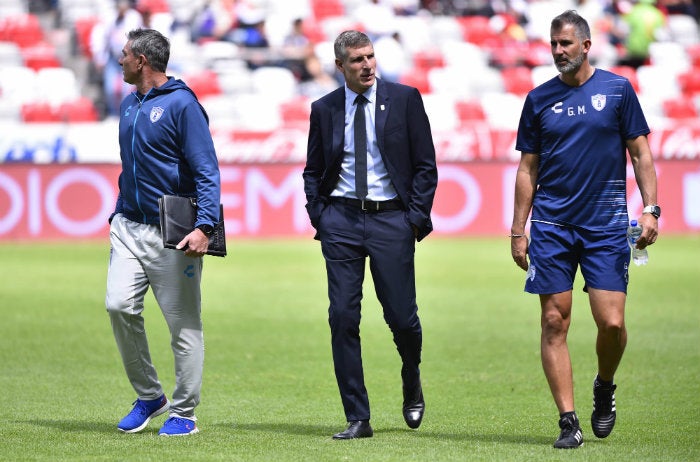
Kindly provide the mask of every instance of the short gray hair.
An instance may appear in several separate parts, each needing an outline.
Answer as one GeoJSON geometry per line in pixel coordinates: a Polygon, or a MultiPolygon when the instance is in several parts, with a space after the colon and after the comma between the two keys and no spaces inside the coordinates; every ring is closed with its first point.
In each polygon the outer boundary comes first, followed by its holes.
{"type": "Polygon", "coordinates": [[[127,36],[128,40],[131,41],[131,48],[132,52],[135,56],[144,55],[152,69],[158,72],[165,72],[168,64],[170,52],[170,41],[158,31],[151,29],[134,29],[129,32],[127,36]]]}
{"type": "Polygon", "coordinates": [[[341,33],[336,39],[334,43],[334,48],[335,58],[343,62],[348,56],[348,48],[360,48],[368,45],[372,45],[370,38],[365,34],[359,31],[353,30],[349,30],[341,33]]]}
{"type": "Polygon", "coordinates": [[[553,19],[551,23],[551,31],[560,31],[565,25],[570,24],[574,26],[576,36],[581,40],[591,39],[591,34],[589,25],[585,19],[574,10],[568,10],[553,19]]]}

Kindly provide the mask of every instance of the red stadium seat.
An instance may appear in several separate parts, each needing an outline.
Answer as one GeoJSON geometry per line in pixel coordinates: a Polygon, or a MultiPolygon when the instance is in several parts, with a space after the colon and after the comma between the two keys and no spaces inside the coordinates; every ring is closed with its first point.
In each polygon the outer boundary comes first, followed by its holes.
{"type": "Polygon", "coordinates": [[[484,16],[466,16],[462,17],[458,17],[457,20],[461,27],[464,40],[479,45],[484,45],[500,41],[499,35],[491,26],[489,18],[484,16]]]}
{"type": "Polygon", "coordinates": [[[169,4],[167,0],[138,0],[136,3],[136,9],[141,12],[147,12],[151,14],[164,13],[170,13],[170,8],[169,4]]]}
{"type": "Polygon", "coordinates": [[[663,111],[666,116],[673,119],[696,119],[698,116],[698,112],[692,99],[684,97],[663,101],[663,111]]]}
{"type": "Polygon", "coordinates": [[[481,103],[477,100],[459,100],[455,102],[455,110],[461,123],[468,123],[478,121],[486,121],[486,116],[481,103]]]}
{"type": "Polygon", "coordinates": [[[691,62],[691,66],[696,67],[696,68],[700,67],[700,43],[686,46],[686,52],[691,62]]]}
{"type": "Polygon", "coordinates": [[[310,115],[310,101],[304,97],[300,97],[292,100],[281,103],[280,108],[282,120],[285,126],[308,126],[310,115]]]}
{"type": "Polygon", "coordinates": [[[62,103],[58,109],[58,118],[63,121],[72,123],[85,122],[95,122],[99,120],[99,116],[93,101],[91,99],[84,97],[80,97],[80,98],[62,103]]]}
{"type": "Polygon", "coordinates": [[[329,17],[344,16],[345,14],[345,9],[341,0],[310,0],[314,18],[318,21],[329,17]]]}
{"type": "Polygon", "coordinates": [[[32,103],[27,103],[22,105],[21,110],[21,117],[23,122],[28,123],[38,123],[57,122],[61,120],[56,110],[52,106],[47,103],[39,102],[32,103]]]}
{"type": "Polygon", "coordinates": [[[92,51],[90,45],[90,37],[94,26],[99,22],[99,18],[95,17],[84,17],[82,18],[77,18],[74,23],[76,47],[81,56],[92,59],[92,51]]]}
{"type": "Polygon", "coordinates": [[[697,95],[700,95],[700,65],[693,68],[687,72],[681,74],[677,77],[680,88],[684,96],[691,98],[697,95]]]}
{"type": "Polygon", "coordinates": [[[55,46],[47,42],[40,42],[33,46],[22,49],[22,56],[24,61],[24,65],[37,71],[43,68],[56,67],[63,67],[57,55],[55,46]]]}
{"type": "Polygon", "coordinates": [[[44,39],[44,34],[41,25],[37,16],[32,14],[27,14],[23,15],[5,17],[0,20],[0,41],[11,41],[24,48],[36,45],[44,39]]]}
{"type": "Polygon", "coordinates": [[[200,99],[210,96],[219,95],[223,93],[219,81],[218,75],[214,71],[206,69],[208,70],[203,70],[196,73],[190,73],[183,77],[183,81],[193,90],[197,97],[200,99]]]}
{"type": "Polygon", "coordinates": [[[414,68],[403,75],[399,79],[400,83],[417,88],[423,95],[431,93],[431,89],[427,71],[419,68],[414,68]]]}
{"type": "Polygon", "coordinates": [[[518,95],[524,95],[534,88],[534,83],[532,77],[532,72],[530,68],[525,66],[517,66],[515,67],[505,68],[500,71],[502,76],[505,92],[512,93],[518,95]]]}
{"type": "Polygon", "coordinates": [[[530,67],[533,67],[552,64],[552,57],[550,44],[540,40],[530,41],[527,47],[524,64],[530,67]]]}

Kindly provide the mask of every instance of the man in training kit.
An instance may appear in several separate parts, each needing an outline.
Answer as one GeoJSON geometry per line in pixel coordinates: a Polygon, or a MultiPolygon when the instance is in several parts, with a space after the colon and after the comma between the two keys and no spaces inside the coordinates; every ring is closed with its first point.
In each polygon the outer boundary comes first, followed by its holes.
{"type": "Polygon", "coordinates": [[[169,416],[158,433],[165,436],[188,435],[198,432],[194,410],[200,400],[204,355],[201,313],[201,291],[202,257],[207,251],[214,224],[219,221],[220,195],[220,173],[206,114],[194,94],[183,82],[165,74],[170,52],[169,40],[155,30],[137,29],[130,32],[120,60],[125,81],[136,86],[136,91],[124,99],[120,107],[119,136],[122,171],[119,178],[119,193],[115,210],[110,219],[110,236],[111,250],[107,281],[106,306],[127,375],[138,397],[131,412],[119,422],[118,429],[129,434],[143,430],[152,418],[169,411],[169,416]],[[143,317],[144,297],[150,286],[171,332],[171,346],[175,360],[175,386],[171,404],[165,396],[149,352],[143,317]],[[177,245],[180,250],[164,249],[160,227],[158,200],[164,194],[197,198],[198,207],[195,228],[177,245]]]}
{"type": "Polygon", "coordinates": [[[633,87],[627,79],[592,66],[588,59],[592,36],[586,20],[573,11],[567,11],[553,19],[550,32],[552,53],[559,75],[534,89],[527,96],[520,119],[516,147],[522,154],[516,177],[514,213],[511,231],[511,253],[516,264],[527,272],[525,291],[539,295],[541,307],[541,359],[545,375],[560,415],[560,435],[554,444],[554,448],[576,448],[583,444],[582,431],[575,411],[572,370],[567,341],[572,305],[573,280],[580,265],[592,313],[598,330],[596,344],[598,373],[594,380],[591,422],[593,433],[600,438],[608,437],[615,423],[616,413],[614,376],[622,357],[627,339],[624,317],[630,252],[626,239],[628,220],[626,200],[626,150],[630,157],[636,180],[645,207],[639,221],[644,230],[637,244],[640,249],[655,243],[658,232],[657,178],[646,134],[650,132],[633,87]],[[524,232],[531,211],[530,243],[524,232]]]}

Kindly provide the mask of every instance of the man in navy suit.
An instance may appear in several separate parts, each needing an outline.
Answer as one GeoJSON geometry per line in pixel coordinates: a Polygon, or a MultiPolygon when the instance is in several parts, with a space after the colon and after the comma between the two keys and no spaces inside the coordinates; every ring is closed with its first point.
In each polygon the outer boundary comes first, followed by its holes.
{"type": "Polygon", "coordinates": [[[435,152],[428,118],[419,92],[414,88],[381,80],[375,76],[376,62],[372,41],[359,31],[344,31],[334,42],[335,65],[345,78],[345,85],[312,103],[306,165],[303,174],[309,218],[321,243],[328,278],[329,320],[335,372],[348,425],[344,431],[333,435],[333,439],[372,437],[369,402],[364,382],[359,331],[362,291],[367,256],[377,296],[402,361],[403,415],[409,428],[419,428],[425,407],[420,378],[422,331],[417,311],[414,263],[415,244],[432,231],[430,215],[437,183],[435,152]]]}

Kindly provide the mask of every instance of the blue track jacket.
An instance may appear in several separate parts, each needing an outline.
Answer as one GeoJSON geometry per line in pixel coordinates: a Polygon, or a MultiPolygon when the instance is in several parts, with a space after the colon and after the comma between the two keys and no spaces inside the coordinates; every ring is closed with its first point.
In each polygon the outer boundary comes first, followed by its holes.
{"type": "Polygon", "coordinates": [[[125,98],[120,106],[119,137],[122,171],[119,177],[119,193],[114,214],[121,213],[130,220],[147,224],[159,224],[158,198],[165,194],[197,198],[198,210],[195,226],[206,224],[213,225],[219,221],[220,187],[220,176],[217,157],[208,125],[208,116],[192,91],[180,80],[170,77],[162,87],[151,89],[147,95],[140,95],[135,92],[125,98]]]}

